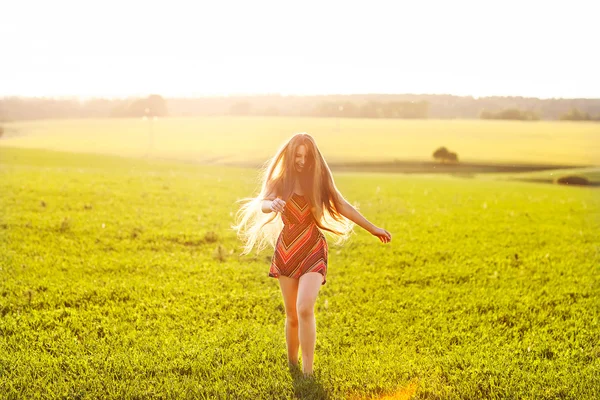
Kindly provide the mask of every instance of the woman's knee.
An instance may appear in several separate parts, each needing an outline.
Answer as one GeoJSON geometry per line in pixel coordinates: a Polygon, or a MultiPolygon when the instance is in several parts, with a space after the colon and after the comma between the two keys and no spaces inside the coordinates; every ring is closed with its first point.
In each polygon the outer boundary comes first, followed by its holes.
{"type": "Polygon", "coordinates": [[[295,328],[298,324],[298,317],[297,313],[295,314],[287,314],[286,317],[286,323],[291,326],[295,328]]]}
{"type": "Polygon", "coordinates": [[[297,305],[298,318],[302,319],[311,318],[314,316],[314,306],[311,304],[305,303],[301,303],[297,305]]]}

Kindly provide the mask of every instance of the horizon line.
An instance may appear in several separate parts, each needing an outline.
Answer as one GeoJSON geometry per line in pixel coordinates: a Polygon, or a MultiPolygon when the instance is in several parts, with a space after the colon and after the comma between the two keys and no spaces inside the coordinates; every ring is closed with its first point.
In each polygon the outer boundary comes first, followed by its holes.
{"type": "Polygon", "coordinates": [[[600,100],[600,97],[546,97],[515,95],[487,95],[483,96],[467,95],[461,95],[449,93],[412,93],[408,92],[386,93],[381,92],[349,93],[307,94],[279,93],[275,92],[271,93],[226,93],[163,95],[157,92],[150,92],[146,93],[136,93],[125,95],[49,95],[38,95],[0,94],[0,100],[13,98],[26,99],[78,100],[81,101],[97,99],[122,100],[131,99],[145,98],[152,95],[158,95],[166,99],[191,99],[214,98],[235,98],[258,97],[316,97],[339,96],[349,97],[355,96],[446,96],[477,99],[494,98],[516,98],[546,100],[600,100]]]}

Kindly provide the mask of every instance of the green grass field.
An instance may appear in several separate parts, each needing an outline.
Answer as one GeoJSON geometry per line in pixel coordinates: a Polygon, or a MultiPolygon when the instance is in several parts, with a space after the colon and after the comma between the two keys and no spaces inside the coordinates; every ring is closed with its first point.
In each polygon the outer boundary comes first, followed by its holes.
{"type": "MultiPolygon", "coordinates": [[[[0,147],[0,392],[3,398],[275,398],[556,399],[596,399],[600,397],[600,197],[595,189],[425,175],[369,174],[335,174],[336,182],[343,194],[370,220],[392,232],[394,241],[386,246],[359,228],[342,248],[331,244],[327,285],[323,286],[316,305],[317,337],[314,384],[289,375],[286,359],[283,303],[277,281],[267,276],[270,253],[239,257],[240,244],[230,229],[238,198],[249,196],[258,188],[256,170],[0,147]]],[[[60,146],[78,146],[62,140],[60,146]]],[[[72,121],[47,126],[68,126],[72,121]]]]}
{"type": "Polygon", "coordinates": [[[5,136],[1,142],[8,146],[39,148],[66,151],[103,153],[139,157],[149,155],[153,157],[219,164],[242,164],[262,162],[273,154],[276,148],[294,133],[305,131],[314,136],[322,152],[330,163],[406,160],[432,160],[432,152],[442,145],[457,153],[461,162],[548,164],[555,165],[600,166],[600,123],[538,121],[534,122],[473,120],[338,119],[334,118],[244,117],[207,117],[203,118],[169,118],[153,121],[137,119],[97,119],[30,121],[4,124],[5,136]]]}

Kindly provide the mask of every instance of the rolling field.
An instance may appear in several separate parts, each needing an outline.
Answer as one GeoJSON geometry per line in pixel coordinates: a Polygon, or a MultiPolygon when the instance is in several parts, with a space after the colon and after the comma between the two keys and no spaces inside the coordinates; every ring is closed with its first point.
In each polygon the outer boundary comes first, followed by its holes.
{"type": "MultiPolygon", "coordinates": [[[[252,195],[258,185],[256,170],[240,168],[0,147],[0,392],[2,398],[157,398],[508,399],[598,399],[600,395],[600,199],[597,190],[518,182],[452,178],[447,176],[379,174],[334,174],[339,189],[370,221],[392,232],[393,241],[386,246],[356,226],[356,234],[341,248],[330,243],[329,275],[316,303],[317,335],[314,383],[291,376],[287,369],[283,303],[276,279],[267,277],[270,252],[240,257],[240,244],[231,228],[238,198],[252,195]]],[[[8,124],[40,132],[1,139],[8,145],[140,155],[128,135],[141,139],[146,131],[133,121],[100,121],[94,129],[108,139],[96,148],[76,133],[78,121],[8,124]]],[[[555,138],[578,136],[567,151],[553,141],[554,153],[540,150],[539,156],[571,163],[598,160],[598,145],[584,145],[598,125],[564,124],[582,129],[576,133],[556,127],[555,138]]],[[[172,142],[179,159],[224,154],[223,131],[204,147],[190,139],[156,137],[162,152],[172,142]]],[[[239,139],[235,160],[271,153],[276,142],[289,136],[289,126],[269,127],[282,135],[252,142],[239,139]]],[[[522,146],[504,146],[493,153],[500,158],[526,157],[522,150],[542,141],[532,130],[522,146]]],[[[478,142],[481,153],[470,152],[449,140],[442,143],[464,155],[483,157],[497,146],[497,138],[478,142]]],[[[368,146],[347,147],[352,156],[374,157],[385,139],[376,135],[368,146]]],[[[345,157],[326,136],[315,135],[327,158],[345,157]]],[[[208,129],[206,120],[193,125],[181,119],[181,132],[208,129]]],[[[411,148],[422,146],[428,158],[434,146],[414,140],[411,148]]],[[[380,157],[395,157],[387,145],[382,147],[380,157]]],[[[335,125],[335,120],[306,121],[310,123],[335,125]]],[[[544,123],[510,125],[516,127],[542,127],[544,123]]],[[[163,120],[160,130],[178,122],[163,120]]],[[[312,134],[314,126],[301,126],[312,134]]]]}
{"type": "Polygon", "coordinates": [[[140,157],[146,156],[216,164],[231,164],[238,165],[259,163],[270,157],[280,144],[294,133],[305,131],[314,136],[322,152],[330,163],[407,160],[430,161],[435,148],[444,146],[458,153],[460,162],[547,164],[555,165],[600,166],[600,123],[538,121],[534,122],[470,120],[339,119],[333,118],[244,117],[206,117],[202,118],[167,118],[154,121],[138,119],[56,120],[4,123],[5,133],[0,145],[79,152],[90,152],[140,157]]]}

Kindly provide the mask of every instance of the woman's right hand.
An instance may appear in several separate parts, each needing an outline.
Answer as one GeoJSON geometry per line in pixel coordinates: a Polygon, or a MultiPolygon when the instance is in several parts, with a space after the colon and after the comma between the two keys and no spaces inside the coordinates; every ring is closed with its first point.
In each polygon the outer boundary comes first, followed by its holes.
{"type": "Polygon", "coordinates": [[[271,202],[270,209],[275,212],[279,212],[283,214],[286,203],[286,202],[279,198],[277,198],[271,202]]]}
{"type": "Polygon", "coordinates": [[[384,229],[376,227],[372,233],[375,236],[379,238],[381,242],[386,243],[390,242],[391,240],[391,233],[384,229]]]}

